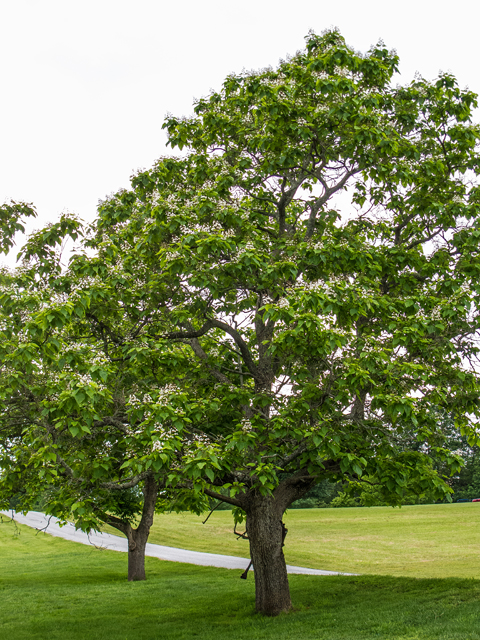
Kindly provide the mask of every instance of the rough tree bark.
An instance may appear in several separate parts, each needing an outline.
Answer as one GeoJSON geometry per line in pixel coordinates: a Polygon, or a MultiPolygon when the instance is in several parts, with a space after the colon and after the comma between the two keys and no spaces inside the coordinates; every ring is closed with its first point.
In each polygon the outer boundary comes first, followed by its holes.
{"type": "Polygon", "coordinates": [[[132,527],[130,523],[117,517],[105,514],[102,519],[111,526],[117,529],[126,535],[128,542],[128,581],[138,581],[146,579],[145,570],[145,550],[151,526],[152,526],[158,492],[158,485],[152,477],[148,476],[145,480],[143,489],[144,499],[142,514],[139,525],[136,529],[132,527]]]}
{"type": "Polygon", "coordinates": [[[282,482],[271,496],[263,496],[257,493],[247,493],[242,496],[242,507],[246,513],[246,531],[250,546],[250,554],[253,564],[256,598],[256,610],[268,616],[274,616],[290,610],[292,605],[290,596],[288,578],[283,549],[286,533],[286,529],[282,521],[283,514],[293,501],[303,496],[314,483],[314,479],[305,472],[300,471],[282,482]]]}
{"type": "Polygon", "coordinates": [[[273,496],[263,496],[257,495],[248,500],[248,506],[246,506],[246,530],[250,546],[250,555],[253,563],[255,586],[256,610],[270,616],[274,616],[287,611],[291,608],[291,602],[286,565],[282,547],[284,539],[284,527],[282,520],[283,513],[273,496]]]}

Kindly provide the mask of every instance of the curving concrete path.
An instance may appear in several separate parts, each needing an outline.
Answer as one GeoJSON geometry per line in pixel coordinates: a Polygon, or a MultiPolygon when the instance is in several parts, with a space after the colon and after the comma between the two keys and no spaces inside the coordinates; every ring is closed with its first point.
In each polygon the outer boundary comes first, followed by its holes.
{"type": "MultiPolygon", "coordinates": [[[[107,533],[92,532],[88,534],[76,529],[74,525],[70,523],[60,527],[57,518],[43,515],[43,513],[31,511],[26,514],[17,513],[12,511],[0,511],[0,513],[10,518],[14,518],[18,523],[32,527],[56,537],[88,545],[92,545],[99,548],[127,552],[127,539],[107,533]]],[[[245,569],[248,565],[249,559],[245,558],[187,550],[147,543],[146,548],[146,555],[164,560],[230,569],[245,569]]],[[[357,575],[353,574],[321,570],[287,565],[287,571],[291,574],[330,575],[357,575]]]]}

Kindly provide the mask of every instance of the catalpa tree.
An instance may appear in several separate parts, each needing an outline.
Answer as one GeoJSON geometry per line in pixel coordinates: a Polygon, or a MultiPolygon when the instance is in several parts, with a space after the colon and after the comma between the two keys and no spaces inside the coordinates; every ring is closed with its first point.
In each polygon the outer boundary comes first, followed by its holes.
{"type": "MultiPolygon", "coordinates": [[[[172,487],[189,481],[210,496],[225,500],[244,513],[255,577],[257,610],[272,615],[291,607],[283,549],[285,538],[282,513],[321,479],[364,478],[379,485],[389,504],[398,504],[406,491],[436,490],[439,497],[449,491],[425,454],[398,446],[405,430],[419,442],[438,444],[437,411],[453,413],[458,426],[472,437],[478,409],[477,342],[479,209],[477,127],[469,122],[477,96],[459,89],[453,77],[444,74],[432,83],[419,78],[404,88],[391,84],[399,60],[381,45],[361,56],[353,51],[336,31],[320,36],[309,34],[306,49],[272,70],[229,76],[220,91],[196,102],[194,117],[165,121],[170,145],[184,151],[180,158],[164,158],[132,179],[132,189],[112,196],[100,206],[94,242],[106,271],[119,268],[142,298],[139,339],[150,345],[182,346],[188,361],[171,382],[201,398],[204,406],[193,425],[207,439],[196,455],[185,456],[170,477],[172,487]]],[[[436,452],[452,470],[459,461],[439,448],[436,452]]]]}
{"type": "MultiPolygon", "coordinates": [[[[367,478],[391,505],[400,504],[405,493],[433,491],[441,498],[450,491],[424,451],[433,447],[445,470],[458,469],[458,459],[439,445],[442,435],[436,419],[439,411],[454,415],[458,429],[474,439],[478,408],[477,348],[479,259],[478,128],[470,123],[477,96],[459,89],[452,75],[443,75],[433,83],[419,78],[403,88],[392,84],[399,60],[381,44],[360,56],[335,31],[307,37],[305,49],[272,70],[228,76],[221,90],[196,103],[194,117],[165,121],[169,144],[183,154],[160,159],[152,169],[133,176],[131,190],[122,191],[102,203],[87,243],[92,253],[75,255],[65,276],[77,284],[69,295],[87,300],[78,322],[88,324],[90,341],[103,344],[103,352],[129,370],[149,354],[161,369],[171,362],[168,387],[126,400],[126,411],[137,410],[136,437],[147,438],[161,429],[166,410],[188,411],[160,437],[157,451],[166,484],[173,491],[188,488],[233,505],[238,520],[244,514],[254,572],[257,610],[272,616],[292,607],[282,547],[287,533],[281,519],[287,507],[322,479],[358,481],[367,478]],[[95,310],[98,291],[116,291],[110,302],[95,310]],[[425,445],[405,448],[406,439],[425,445]]],[[[133,474],[143,473],[152,462],[133,451],[121,464],[133,474]]],[[[54,325],[45,309],[40,330],[47,333],[54,325]]]]}
{"type": "MultiPolygon", "coordinates": [[[[115,281],[100,283],[98,278],[78,279],[72,270],[62,274],[59,248],[66,236],[77,238],[81,233],[81,223],[70,217],[31,236],[22,253],[29,260],[13,272],[4,272],[1,292],[0,335],[0,507],[7,508],[13,495],[17,510],[26,511],[41,497],[44,511],[65,521],[72,519],[83,531],[98,530],[106,523],[122,532],[128,538],[128,580],[145,580],[145,549],[155,511],[189,509],[198,512],[206,507],[204,496],[187,490],[171,492],[166,487],[165,474],[178,456],[196,446],[196,436],[188,430],[188,397],[179,395],[176,406],[168,394],[168,379],[175,364],[175,353],[170,349],[165,363],[161,350],[135,350],[135,360],[110,354],[101,319],[105,316],[112,322],[116,308],[126,305],[126,295],[117,300],[115,281]],[[181,428],[182,436],[163,442],[173,423],[181,428]],[[156,397],[155,415],[148,414],[142,405],[156,397]]],[[[127,313],[117,313],[115,332],[135,337],[136,326],[127,313]]]]}

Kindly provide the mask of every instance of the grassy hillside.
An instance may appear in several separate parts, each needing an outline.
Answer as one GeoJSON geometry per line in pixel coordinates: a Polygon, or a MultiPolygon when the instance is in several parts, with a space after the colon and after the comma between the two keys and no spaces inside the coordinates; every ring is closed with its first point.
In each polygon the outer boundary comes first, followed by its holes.
{"type": "MultiPolygon", "coordinates": [[[[400,509],[386,507],[290,510],[284,519],[288,528],[285,550],[287,563],[322,569],[368,574],[420,577],[465,577],[480,578],[480,503],[462,503],[458,504],[405,506],[400,509]]],[[[189,514],[170,514],[157,516],[150,537],[150,542],[189,549],[248,557],[248,542],[236,539],[233,533],[233,523],[230,511],[213,512],[206,525],[201,524],[205,518],[189,514]]]]}
{"type": "Polygon", "coordinates": [[[230,638],[237,640],[373,640],[480,640],[480,581],[465,579],[418,579],[368,576],[344,577],[293,576],[290,581],[295,611],[268,620],[254,613],[253,579],[239,580],[238,572],[147,559],[148,581],[141,583],[126,582],[126,555],[93,548],[51,537],[21,526],[17,530],[3,518],[0,528],[0,638],[16,640],[223,640],[230,638]]]}

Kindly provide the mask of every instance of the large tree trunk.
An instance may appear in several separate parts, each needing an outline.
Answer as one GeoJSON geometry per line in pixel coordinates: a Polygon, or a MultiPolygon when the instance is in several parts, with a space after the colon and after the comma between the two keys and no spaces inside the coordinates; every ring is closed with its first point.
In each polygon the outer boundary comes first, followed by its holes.
{"type": "Polygon", "coordinates": [[[245,509],[247,514],[246,523],[246,529],[250,545],[250,552],[253,565],[256,595],[256,610],[266,615],[274,616],[287,611],[291,608],[291,603],[286,565],[282,548],[285,535],[285,529],[282,521],[283,509],[280,509],[273,496],[264,496],[256,495],[249,499],[245,509]]]}
{"type": "Polygon", "coordinates": [[[106,523],[116,528],[125,534],[128,540],[128,580],[133,581],[146,580],[145,567],[145,550],[153,520],[158,492],[158,486],[152,477],[146,477],[143,489],[144,501],[140,523],[135,530],[130,523],[114,516],[106,515],[103,518],[106,523]]]}
{"type": "Polygon", "coordinates": [[[283,480],[270,496],[262,496],[255,490],[245,493],[237,498],[236,504],[246,512],[246,531],[250,546],[250,554],[253,565],[256,593],[256,610],[266,615],[273,616],[291,609],[291,602],[286,565],[283,550],[284,542],[287,531],[282,521],[283,514],[293,501],[303,496],[313,485],[316,479],[310,476],[307,469],[301,469],[283,480]]]}
{"type": "MultiPolygon", "coordinates": [[[[287,531],[282,521],[283,515],[292,502],[302,497],[313,485],[318,480],[309,474],[307,469],[301,469],[282,480],[271,496],[261,496],[256,489],[248,490],[234,498],[226,497],[209,489],[204,489],[207,495],[227,502],[244,510],[246,514],[246,532],[250,545],[250,554],[253,565],[256,595],[256,610],[265,615],[274,616],[292,609],[286,565],[283,550],[284,541],[287,531]]],[[[241,576],[247,578],[248,570],[241,576]]]]}

